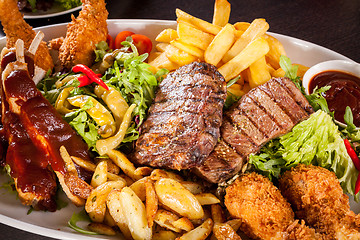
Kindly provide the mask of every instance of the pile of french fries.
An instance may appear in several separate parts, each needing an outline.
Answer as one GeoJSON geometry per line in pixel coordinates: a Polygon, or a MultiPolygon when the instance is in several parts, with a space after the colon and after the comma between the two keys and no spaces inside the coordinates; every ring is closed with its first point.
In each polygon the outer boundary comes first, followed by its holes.
{"type": "MultiPolygon", "coordinates": [[[[228,88],[228,91],[239,97],[245,94],[251,89],[264,83],[272,77],[283,77],[285,74],[284,70],[279,67],[280,55],[286,55],[283,45],[277,39],[266,33],[269,28],[269,24],[263,19],[255,19],[251,23],[245,22],[238,22],[234,24],[228,23],[231,9],[230,3],[226,0],[216,0],[214,10],[213,21],[210,23],[195,17],[179,9],[176,10],[177,20],[177,29],[165,29],[154,39],[159,42],[156,46],[156,51],[151,54],[149,58],[149,64],[156,69],[165,68],[171,71],[194,61],[202,61],[215,65],[223,76],[227,82],[235,78],[240,76],[237,82],[228,88]]],[[[296,64],[299,66],[298,75],[301,77],[308,68],[302,65],[296,64]]]]}

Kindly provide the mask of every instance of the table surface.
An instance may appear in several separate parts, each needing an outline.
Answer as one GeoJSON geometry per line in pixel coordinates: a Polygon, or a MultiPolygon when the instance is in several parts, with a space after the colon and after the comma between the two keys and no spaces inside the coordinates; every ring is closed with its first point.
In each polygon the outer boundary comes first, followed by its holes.
{"type": "MultiPolygon", "coordinates": [[[[246,1],[228,0],[232,5],[232,9],[230,19],[231,23],[242,21],[250,22],[256,18],[265,18],[271,27],[269,31],[290,36],[311,42],[328,48],[354,60],[360,62],[360,0],[299,0],[295,1],[277,0],[250,0],[246,1]]],[[[179,8],[195,16],[208,21],[212,21],[213,8],[214,0],[107,0],[107,6],[109,13],[109,19],[152,19],[175,20],[175,8],[179,8]]],[[[1,239],[15,239],[40,240],[51,239],[0,224],[1,239]]],[[[70,21],[70,14],[60,16],[51,18],[27,20],[29,24],[35,27],[46,25],[66,22],[70,21]]],[[[76,16],[78,12],[73,13],[76,16]]]]}

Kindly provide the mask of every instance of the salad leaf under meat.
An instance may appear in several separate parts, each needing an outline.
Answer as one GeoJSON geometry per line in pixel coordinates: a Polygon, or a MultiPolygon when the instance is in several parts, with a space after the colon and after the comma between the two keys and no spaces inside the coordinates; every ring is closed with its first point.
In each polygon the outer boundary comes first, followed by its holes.
{"type": "Polygon", "coordinates": [[[329,115],[321,110],[319,110],[310,116],[310,118],[298,124],[287,134],[277,139],[272,140],[262,148],[260,155],[250,155],[250,162],[257,169],[265,175],[271,177],[278,177],[281,172],[302,163],[307,165],[312,164],[326,168],[335,172],[344,191],[353,195],[358,172],[348,154],[339,130],[337,126],[329,115]]]}

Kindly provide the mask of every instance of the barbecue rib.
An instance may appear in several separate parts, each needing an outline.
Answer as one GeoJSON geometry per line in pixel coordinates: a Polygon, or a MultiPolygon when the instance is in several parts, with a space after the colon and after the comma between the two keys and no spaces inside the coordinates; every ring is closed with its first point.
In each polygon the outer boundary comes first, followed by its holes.
{"type": "Polygon", "coordinates": [[[258,152],[262,146],[270,140],[280,136],[290,131],[294,125],[307,118],[313,111],[311,107],[305,98],[294,84],[288,78],[274,78],[264,84],[253,89],[245,95],[228,111],[224,115],[224,119],[220,129],[221,133],[221,138],[214,150],[210,155],[195,171],[198,175],[210,182],[216,183],[224,181],[235,175],[242,167],[250,154],[258,152]]]}
{"type": "Polygon", "coordinates": [[[134,160],[139,163],[156,167],[162,167],[179,170],[184,169],[189,169],[199,165],[210,154],[217,142],[219,135],[219,130],[222,120],[222,112],[223,106],[226,96],[226,87],[224,79],[214,66],[206,63],[194,62],[190,64],[182,67],[167,76],[161,83],[154,102],[150,108],[148,117],[141,127],[141,134],[136,143],[135,152],[133,156],[134,160]]]}

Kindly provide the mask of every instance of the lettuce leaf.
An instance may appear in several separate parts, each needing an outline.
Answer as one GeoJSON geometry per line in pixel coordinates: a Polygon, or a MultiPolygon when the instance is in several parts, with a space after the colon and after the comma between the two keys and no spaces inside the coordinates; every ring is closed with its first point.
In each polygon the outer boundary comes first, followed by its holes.
{"type": "Polygon", "coordinates": [[[357,179],[358,173],[346,149],[340,132],[337,126],[333,121],[330,115],[321,110],[319,110],[311,115],[310,118],[298,124],[287,134],[266,144],[261,150],[260,155],[250,155],[250,163],[254,165],[257,170],[267,176],[276,178],[284,171],[301,163],[307,165],[312,164],[326,168],[334,172],[338,178],[344,192],[354,195],[355,184],[357,179]]]}

